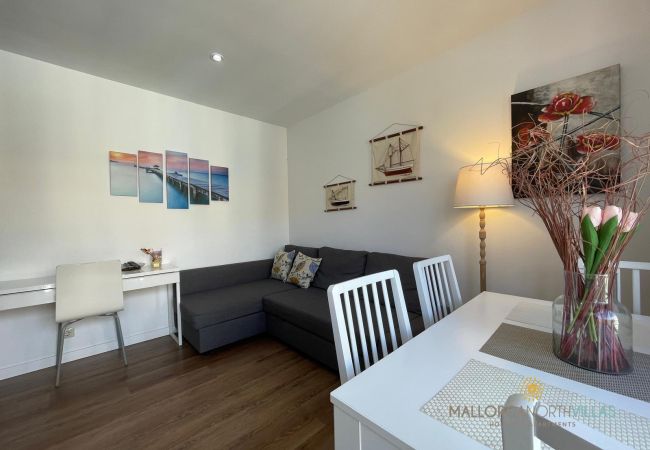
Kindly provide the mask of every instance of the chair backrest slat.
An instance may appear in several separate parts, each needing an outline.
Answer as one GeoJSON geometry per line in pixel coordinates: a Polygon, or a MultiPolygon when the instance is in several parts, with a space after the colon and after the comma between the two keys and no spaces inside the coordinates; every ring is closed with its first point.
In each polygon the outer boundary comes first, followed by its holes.
{"type": "Polygon", "coordinates": [[[434,278],[433,267],[429,266],[424,268],[428,274],[427,281],[428,279],[429,294],[431,301],[427,303],[431,305],[433,312],[433,319],[436,321],[440,320],[441,317],[439,309],[439,300],[436,286],[436,282],[434,278]]]}
{"type": "Polygon", "coordinates": [[[348,290],[343,293],[347,323],[347,328],[349,331],[349,342],[351,343],[350,347],[352,352],[352,359],[355,371],[360,371],[360,365],[358,351],[356,344],[356,336],[353,318],[352,319],[352,314],[348,290]]]}
{"type": "Polygon", "coordinates": [[[446,280],[442,280],[440,276],[440,264],[433,265],[434,272],[436,276],[436,283],[437,289],[439,293],[439,299],[440,303],[439,305],[440,317],[443,318],[448,314],[447,309],[446,302],[443,289],[443,284],[446,284],[446,280]]]}
{"type": "Polygon", "coordinates": [[[393,352],[397,347],[397,341],[395,332],[394,321],[390,309],[388,293],[386,284],[386,280],[381,280],[382,292],[383,293],[384,305],[386,313],[386,320],[388,324],[391,339],[392,347],[393,352]]]}
{"type": "Polygon", "coordinates": [[[361,348],[363,357],[364,365],[364,369],[370,366],[368,355],[367,343],[364,321],[359,300],[358,291],[359,290],[355,289],[352,291],[353,295],[355,312],[356,313],[357,325],[359,329],[359,341],[361,348]]]}
{"type": "Polygon", "coordinates": [[[462,305],[462,300],[452,261],[449,255],[439,256],[414,263],[413,268],[415,276],[417,289],[425,327],[426,328],[432,325],[446,316],[462,305]]]}
{"type": "Polygon", "coordinates": [[[374,328],[374,322],[372,319],[372,315],[370,307],[370,302],[368,296],[367,284],[362,287],[363,300],[366,314],[369,333],[369,338],[372,354],[372,362],[373,364],[379,361],[374,328]]]}
{"type": "MultiPolygon", "coordinates": [[[[382,350],[382,358],[388,354],[386,339],[384,331],[384,326],[379,301],[374,301],[375,314],[376,316],[380,339],[380,342],[382,350]]],[[[379,299],[376,283],[372,283],[372,289],[373,299],[379,299]]]]}
{"type": "Polygon", "coordinates": [[[328,287],[328,299],[332,322],[340,376],[343,383],[347,381],[379,360],[412,338],[410,323],[398,272],[395,269],[335,284],[328,287]],[[388,349],[386,334],[390,334],[392,349],[388,349]],[[377,340],[380,342],[382,354],[379,355],[377,340]],[[369,296],[368,286],[371,286],[372,297],[369,296]],[[376,285],[381,284],[381,293],[376,285]],[[390,283],[390,295],[387,283],[390,283]],[[349,294],[352,290],[352,302],[349,294]],[[369,304],[374,302],[374,308],[369,304]],[[397,328],[394,324],[397,319],[397,328]],[[360,300],[359,290],[362,294],[360,300]]]}
{"type": "MultiPolygon", "coordinates": [[[[621,301],[622,295],[622,289],[620,279],[621,281],[621,270],[620,265],[618,269],[617,268],[616,281],[617,297],[617,301],[621,301]]],[[[582,267],[580,271],[584,271],[584,267],[582,267]]]]}
{"type": "MultiPolygon", "coordinates": [[[[445,292],[447,300],[448,298],[447,307],[449,312],[453,311],[454,307],[454,300],[452,296],[450,287],[448,282],[444,282],[443,285],[445,292]]],[[[449,280],[448,279],[444,264],[440,264],[440,270],[442,279],[447,280],[449,280]]]]}
{"type": "Polygon", "coordinates": [[[632,272],[632,288],[633,310],[633,314],[641,314],[641,287],[640,270],[635,268],[632,272]]]}
{"type": "Polygon", "coordinates": [[[462,299],[458,282],[455,272],[453,262],[450,255],[446,260],[447,274],[447,279],[450,284],[450,288],[452,293],[454,309],[462,306],[462,299]]]}
{"type": "Polygon", "coordinates": [[[394,309],[395,307],[402,344],[406,342],[412,338],[412,333],[410,325],[410,321],[406,307],[406,304],[401,285],[399,273],[395,270],[393,274],[393,280],[391,284],[393,297],[394,309]]]}

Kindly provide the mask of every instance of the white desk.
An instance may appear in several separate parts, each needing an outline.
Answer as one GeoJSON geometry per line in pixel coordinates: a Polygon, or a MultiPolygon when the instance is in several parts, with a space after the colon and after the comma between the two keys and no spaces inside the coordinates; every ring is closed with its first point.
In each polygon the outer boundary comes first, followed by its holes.
{"type": "MultiPolygon", "coordinates": [[[[153,269],[147,266],[138,271],[126,272],[122,275],[124,292],[160,286],[168,286],[170,336],[181,346],[182,344],[182,331],[180,301],[180,276],[179,267],[164,264],[160,269],[153,269]],[[177,321],[174,321],[174,307],[175,305],[177,321]],[[176,300],[174,304],[174,296],[176,300]]],[[[55,276],[17,280],[0,281],[0,311],[46,304],[55,302],[55,276]]]]}
{"type": "MultiPolygon", "coordinates": [[[[644,402],[533,369],[479,352],[482,346],[503,322],[550,331],[551,303],[544,301],[487,292],[478,296],[330,394],[334,406],[335,448],[342,450],[368,448],[375,450],[402,448],[429,449],[486,449],[483,445],[421,412],[420,408],[446,385],[465,365],[471,358],[527,376],[534,376],[539,380],[621,408],[650,419],[650,405],[644,402]]],[[[643,351],[650,348],[650,318],[635,316],[635,351],[643,351]]],[[[618,448],[606,436],[582,436],[599,447],[618,448]]]]}

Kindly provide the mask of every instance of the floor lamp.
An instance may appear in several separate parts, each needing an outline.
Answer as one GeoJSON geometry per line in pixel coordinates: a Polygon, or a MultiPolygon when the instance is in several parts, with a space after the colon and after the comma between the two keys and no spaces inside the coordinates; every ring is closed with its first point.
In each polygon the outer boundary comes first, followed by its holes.
{"type": "Polygon", "coordinates": [[[485,208],[513,206],[514,201],[508,175],[500,161],[485,164],[481,158],[477,163],[459,168],[455,193],[454,208],[479,208],[479,222],[480,228],[479,232],[480,246],[480,292],[486,291],[486,256],[485,208]]]}

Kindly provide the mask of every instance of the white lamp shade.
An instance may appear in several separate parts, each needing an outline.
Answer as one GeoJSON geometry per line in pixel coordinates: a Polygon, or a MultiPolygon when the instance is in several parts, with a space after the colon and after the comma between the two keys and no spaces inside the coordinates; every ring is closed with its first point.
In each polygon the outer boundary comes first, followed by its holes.
{"type": "Polygon", "coordinates": [[[454,205],[455,208],[499,207],[514,206],[514,201],[512,191],[508,175],[504,167],[500,164],[477,163],[473,165],[463,167],[459,169],[456,186],[454,205]]]}

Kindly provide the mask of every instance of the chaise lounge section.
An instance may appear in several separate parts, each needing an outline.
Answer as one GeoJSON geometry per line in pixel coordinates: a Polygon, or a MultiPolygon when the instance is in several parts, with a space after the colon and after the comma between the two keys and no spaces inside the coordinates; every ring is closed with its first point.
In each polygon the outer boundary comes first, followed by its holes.
{"type": "Polygon", "coordinates": [[[287,245],[285,251],[297,250],[308,256],[322,258],[321,265],[310,287],[305,289],[270,278],[272,259],[181,271],[181,305],[184,337],[201,353],[265,332],[333,370],[337,370],[337,361],[327,295],[327,289],[330,285],[365,275],[393,269],[399,272],[414,335],[423,330],[423,324],[412,266],[419,258],[383,253],[337,249],[328,247],[319,248],[287,245]]]}

